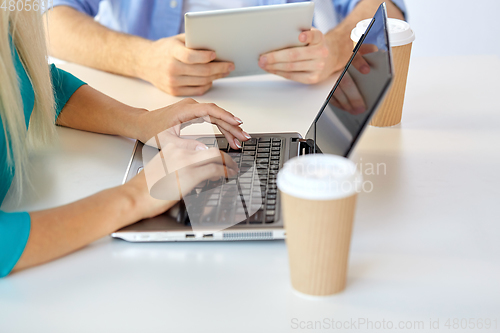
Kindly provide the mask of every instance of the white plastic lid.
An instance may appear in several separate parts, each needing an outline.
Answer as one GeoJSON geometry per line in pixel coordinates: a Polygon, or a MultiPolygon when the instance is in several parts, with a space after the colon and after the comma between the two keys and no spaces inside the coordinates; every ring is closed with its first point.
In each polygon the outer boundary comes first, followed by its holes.
{"type": "Polygon", "coordinates": [[[295,197],[312,200],[333,200],[348,197],[361,191],[362,183],[362,176],[357,170],[356,165],[351,161],[343,157],[333,155],[321,154],[312,154],[293,158],[286,162],[283,168],[279,173],[277,179],[278,188],[283,192],[295,197]]]}
{"type": "MultiPolygon", "coordinates": [[[[390,18],[388,20],[388,26],[389,40],[392,47],[401,46],[411,43],[415,40],[415,34],[408,23],[404,21],[396,19],[390,18]]],[[[364,34],[372,19],[365,19],[367,20],[360,21],[352,31],[351,34],[351,38],[354,42],[358,42],[362,35],[364,34]]]]}

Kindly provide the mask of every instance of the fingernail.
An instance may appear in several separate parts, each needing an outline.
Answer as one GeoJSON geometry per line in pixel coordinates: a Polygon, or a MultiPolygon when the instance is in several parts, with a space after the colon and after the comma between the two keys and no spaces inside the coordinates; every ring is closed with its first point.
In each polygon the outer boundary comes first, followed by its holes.
{"type": "Polygon", "coordinates": [[[301,33],[299,36],[299,41],[301,42],[305,42],[307,38],[305,33],[301,33]]]}
{"type": "Polygon", "coordinates": [[[360,68],[360,72],[363,74],[368,74],[370,71],[370,67],[366,65],[364,65],[360,68]]]}
{"type": "Polygon", "coordinates": [[[212,53],[210,57],[211,60],[214,60],[216,58],[216,54],[214,53],[212,53]]]}
{"type": "Polygon", "coordinates": [[[196,151],[207,150],[209,149],[207,146],[203,145],[197,145],[195,149],[196,151]]]}
{"type": "Polygon", "coordinates": [[[235,145],[239,148],[241,148],[242,147],[238,139],[235,138],[234,141],[235,145]]]}
{"type": "Polygon", "coordinates": [[[226,72],[228,73],[224,73],[222,76],[222,77],[226,77],[231,74],[230,73],[230,72],[226,72]]]}
{"type": "Polygon", "coordinates": [[[230,71],[234,71],[235,70],[235,66],[236,65],[232,64],[230,65],[228,70],[230,71]]]}
{"type": "Polygon", "coordinates": [[[240,118],[236,117],[233,118],[240,124],[244,123],[243,122],[240,118]]]}
{"type": "Polygon", "coordinates": [[[251,136],[247,133],[244,131],[242,131],[242,133],[247,139],[251,139],[251,136]]]}
{"type": "Polygon", "coordinates": [[[260,60],[259,61],[259,66],[262,67],[266,65],[267,61],[267,57],[265,56],[261,56],[260,60]]]}

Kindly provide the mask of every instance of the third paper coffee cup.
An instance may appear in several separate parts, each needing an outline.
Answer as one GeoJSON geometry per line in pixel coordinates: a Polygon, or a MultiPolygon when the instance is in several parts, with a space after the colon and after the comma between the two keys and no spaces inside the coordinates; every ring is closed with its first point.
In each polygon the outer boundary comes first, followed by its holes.
{"type": "Polygon", "coordinates": [[[286,242],[288,251],[292,288],[304,294],[316,296],[327,296],[340,292],[345,288],[351,235],[357,196],[362,185],[362,177],[356,169],[356,165],[348,159],[338,156],[322,154],[314,154],[294,158],[288,161],[278,175],[277,183],[281,194],[282,211],[286,233],[286,242]]]}
{"type": "MultiPolygon", "coordinates": [[[[394,71],[394,80],[393,84],[379,109],[374,116],[370,124],[378,127],[385,127],[397,125],[401,122],[406,86],[411,54],[412,44],[415,39],[415,35],[408,23],[404,21],[390,18],[388,21],[389,39],[393,55],[394,71]]],[[[356,27],[352,30],[351,38],[356,46],[362,34],[364,34],[372,19],[367,19],[358,23],[356,27]]]]}

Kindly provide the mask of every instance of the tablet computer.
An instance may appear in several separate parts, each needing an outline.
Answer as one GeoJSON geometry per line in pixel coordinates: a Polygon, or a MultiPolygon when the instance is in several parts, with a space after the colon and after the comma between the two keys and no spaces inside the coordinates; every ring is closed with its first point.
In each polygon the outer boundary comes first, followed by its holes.
{"type": "Polygon", "coordinates": [[[235,63],[235,70],[228,76],[237,76],[263,74],[267,73],[258,66],[259,55],[272,51],[302,45],[298,40],[300,32],[311,29],[314,11],[314,2],[309,2],[261,6],[198,12],[189,12],[185,14],[186,47],[193,49],[214,50],[217,56],[216,61],[227,61],[235,63]]]}

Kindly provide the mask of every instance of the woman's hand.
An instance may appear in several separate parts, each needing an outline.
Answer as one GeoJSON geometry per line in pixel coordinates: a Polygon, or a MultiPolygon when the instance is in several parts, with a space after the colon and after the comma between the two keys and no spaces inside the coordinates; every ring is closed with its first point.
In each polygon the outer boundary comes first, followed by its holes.
{"type": "Polygon", "coordinates": [[[233,149],[237,149],[241,148],[241,142],[248,140],[250,136],[240,128],[242,121],[234,115],[212,103],[199,103],[190,98],[188,98],[164,108],[141,114],[138,118],[137,126],[139,127],[139,140],[144,143],[155,136],[167,130],[171,134],[179,136],[182,128],[192,123],[204,121],[215,124],[226,138],[233,149]]]}
{"type": "Polygon", "coordinates": [[[226,154],[215,148],[198,151],[180,148],[176,144],[169,143],[148,163],[142,171],[126,184],[122,185],[125,191],[133,196],[136,213],[134,215],[136,221],[145,218],[157,216],[170,208],[179,200],[191,192],[194,187],[206,180],[217,180],[221,177],[231,178],[237,175],[238,171],[237,164],[226,154]]]}
{"type": "Polygon", "coordinates": [[[163,161],[160,154],[150,163],[146,167],[148,172],[164,174],[168,181],[174,180],[173,186],[162,186],[162,179],[158,182],[160,193],[165,195],[168,200],[162,200],[156,199],[150,195],[147,179],[150,175],[141,172],[126,184],[99,192],[93,195],[72,203],[58,207],[40,211],[30,212],[30,235],[23,253],[13,270],[16,271],[52,260],[72,252],[123,227],[136,222],[142,219],[156,216],[171,208],[178,200],[179,195],[190,192],[197,184],[206,179],[218,179],[223,176],[228,177],[233,177],[238,173],[236,164],[231,160],[229,156],[214,149],[196,151],[181,149],[172,144],[161,150],[171,156],[167,171],[162,166],[163,161]]]}

